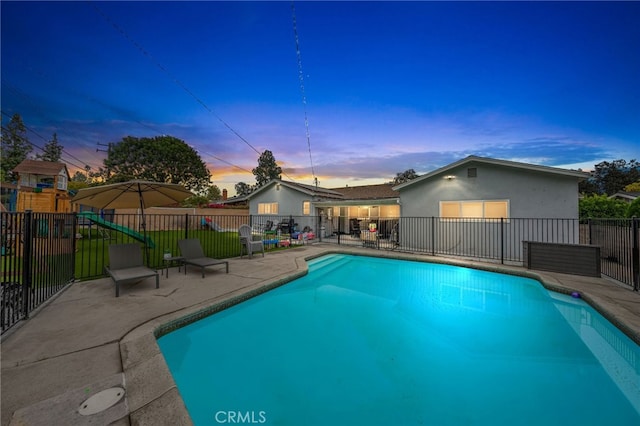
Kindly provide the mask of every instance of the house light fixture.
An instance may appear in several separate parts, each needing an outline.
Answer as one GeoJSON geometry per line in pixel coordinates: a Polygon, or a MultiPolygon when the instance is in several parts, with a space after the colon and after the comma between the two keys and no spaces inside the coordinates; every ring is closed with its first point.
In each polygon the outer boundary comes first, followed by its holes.
{"type": "Polygon", "coordinates": [[[456,178],[456,176],[454,175],[448,175],[444,176],[444,179],[449,180],[449,181],[456,178]]]}

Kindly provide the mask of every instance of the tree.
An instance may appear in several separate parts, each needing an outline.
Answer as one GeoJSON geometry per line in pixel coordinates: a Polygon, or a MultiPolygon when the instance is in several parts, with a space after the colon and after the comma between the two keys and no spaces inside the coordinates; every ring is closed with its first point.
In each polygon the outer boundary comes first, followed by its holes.
{"type": "Polygon", "coordinates": [[[276,161],[271,151],[265,150],[260,156],[258,160],[258,166],[252,170],[252,172],[256,178],[257,188],[261,187],[271,180],[274,179],[280,179],[282,170],[276,163],[276,161]]]}
{"type": "Polygon", "coordinates": [[[217,185],[212,185],[207,189],[205,197],[206,195],[207,200],[212,201],[218,200],[222,199],[222,193],[220,189],[217,185]]]}
{"type": "Polygon", "coordinates": [[[605,195],[595,195],[587,196],[579,200],[579,219],[598,218],[622,218],[626,217],[627,205],[625,202],[620,200],[609,198],[605,195]]]}
{"type": "Polygon", "coordinates": [[[52,139],[44,145],[43,154],[36,155],[36,158],[46,161],[54,162],[58,162],[61,158],[62,153],[64,146],[60,145],[58,142],[56,133],[54,133],[52,139]]]}
{"type": "Polygon", "coordinates": [[[397,173],[395,178],[390,182],[394,185],[398,185],[402,183],[407,182],[420,176],[414,171],[416,170],[412,169],[409,169],[401,173],[397,173]]]}
{"type": "Polygon", "coordinates": [[[208,200],[206,196],[204,195],[194,195],[190,197],[189,197],[181,202],[180,205],[183,207],[197,208],[208,205],[208,200]]]}
{"type": "Polygon", "coordinates": [[[640,218],[640,198],[635,199],[635,200],[628,204],[626,214],[626,216],[630,218],[633,217],[640,218]]]}
{"type": "Polygon", "coordinates": [[[89,179],[87,174],[82,172],[78,170],[74,174],[70,179],[68,183],[68,190],[76,190],[88,187],[89,185],[89,179]]]}
{"type": "Polygon", "coordinates": [[[12,171],[17,165],[24,161],[32,150],[32,146],[28,140],[26,134],[26,128],[19,114],[14,114],[6,127],[2,126],[1,143],[1,166],[2,180],[11,182],[14,178],[12,171]]]}
{"type": "Polygon", "coordinates": [[[640,192],[640,181],[638,181],[633,183],[632,183],[624,187],[624,191],[627,192],[640,192]]]}
{"type": "Polygon", "coordinates": [[[110,146],[107,157],[104,161],[104,168],[101,168],[100,173],[108,183],[119,182],[135,179],[179,184],[190,190],[200,192],[209,186],[210,175],[209,171],[197,152],[182,140],[171,136],[161,136],[150,138],[139,138],[128,136],[118,143],[110,146]]]}
{"type": "Polygon", "coordinates": [[[634,159],[629,162],[621,159],[610,162],[604,161],[595,165],[595,170],[592,172],[589,180],[580,186],[581,193],[590,193],[594,188],[596,193],[611,195],[622,190],[627,185],[634,183],[640,179],[640,164],[634,159]]]}
{"type": "Polygon", "coordinates": [[[181,204],[182,207],[198,207],[207,206],[212,200],[216,200],[221,198],[221,192],[219,188],[215,185],[210,185],[201,193],[190,197],[184,200],[181,204]]]}
{"type": "Polygon", "coordinates": [[[237,196],[246,196],[253,192],[253,187],[243,182],[238,182],[235,186],[235,191],[236,189],[237,196]]]}

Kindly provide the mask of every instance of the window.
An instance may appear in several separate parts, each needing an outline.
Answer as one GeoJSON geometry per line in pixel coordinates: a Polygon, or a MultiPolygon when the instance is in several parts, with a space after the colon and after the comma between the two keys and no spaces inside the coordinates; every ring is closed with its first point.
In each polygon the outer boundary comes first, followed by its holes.
{"type": "Polygon", "coordinates": [[[484,201],[440,201],[440,217],[447,218],[475,218],[496,219],[509,217],[509,204],[508,200],[498,200],[484,201]]]}
{"type": "Polygon", "coordinates": [[[278,203],[258,203],[258,214],[278,214],[278,203]]]}
{"type": "Polygon", "coordinates": [[[310,201],[303,201],[303,204],[302,209],[303,215],[309,215],[311,210],[310,205],[310,201]]]}

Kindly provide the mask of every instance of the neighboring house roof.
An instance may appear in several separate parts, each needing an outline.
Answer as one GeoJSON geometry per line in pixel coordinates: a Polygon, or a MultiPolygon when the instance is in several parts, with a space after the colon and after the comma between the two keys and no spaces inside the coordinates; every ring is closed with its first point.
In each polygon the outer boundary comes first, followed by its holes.
{"type": "Polygon", "coordinates": [[[621,199],[626,200],[630,202],[633,201],[639,197],[640,197],[640,192],[632,192],[620,191],[610,196],[609,198],[621,199]]]}
{"type": "Polygon", "coordinates": [[[445,173],[468,163],[481,163],[501,166],[531,171],[574,177],[580,179],[585,179],[589,177],[589,173],[553,167],[537,165],[512,161],[496,159],[485,157],[480,157],[472,155],[426,174],[412,180],[393,187],[394,190],[400,190],[417,183],[445,173]]]}
{"type": "Polygon", "coordinates": [[[12,171],[15,173],[30,174],[44,176],[57,176],[61,170],[65,170],[67,177],[69,174],[65,164],[56,162],[43,161],[26,159],[16,166],[12,171]]]}

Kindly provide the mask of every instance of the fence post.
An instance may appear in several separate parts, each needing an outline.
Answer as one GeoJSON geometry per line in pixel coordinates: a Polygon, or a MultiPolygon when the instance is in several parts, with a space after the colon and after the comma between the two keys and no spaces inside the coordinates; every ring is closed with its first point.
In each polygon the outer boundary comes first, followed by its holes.
{"type": "Polygon", "coordinates": [[[588,229],[588,244],[591,245],[592,245],[592,219],[590,218],[587,219],[588,229]]]}
{"type": "Polygon", "coordinates": [[[639,236],[638,231],[640,219],[633,216],[632,221],[632,236],[633,240],[632,247],[632,259],[633,281],[634,291],[638,291],[640,287],[640,252],[638,244],[639,244],[638,240],[639,236]]]}
{"type": "Polygon", "coordinates": [[[22,271],[22,290],[23,312],[25,320],[29,318],[29,298],[32,281],[32,250],[33,228],[32,224],[33,218],[32,210],[26,210],[24,217],[24,235],[22,271]]]}
{"type": "Polygon", "coordinates": [[[501,264],[504,264],[504,219],[502,216],[500,219],[500,252],[501,264]]]}
{"type": "Polygon", "coordinates": [[[72,247],[72,251],[73,255],[71,257],[72,261],[71,268],[72,274],[72,278],[71,276],[72,281],[76,281],[76,257],[75,253],[77,252],[78,248],[78,240],[77,236],[79,232],[79,221],[77,212],[72,212],[73,220],[73,224],[72,231],[70,237],[73,238],[72,247]]]}
{"type": "Polygon", "coordinates": [[[435,217],[432,216],[431,219],[431,242],[432,252],[432,256],[435,256],[435,217]]]}
{"type": "Polygon", "coordinates": [[[184,238],[187,239],[188,239],[189,223],[189,214],[187,213],[185,213],[185,233],[184,238]]]}

